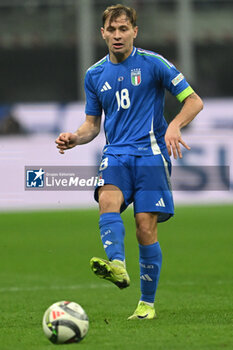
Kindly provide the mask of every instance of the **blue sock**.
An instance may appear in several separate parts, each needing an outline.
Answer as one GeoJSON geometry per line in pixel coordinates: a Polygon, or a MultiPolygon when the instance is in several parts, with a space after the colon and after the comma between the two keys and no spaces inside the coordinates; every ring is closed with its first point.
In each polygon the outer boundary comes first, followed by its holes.
{"type": "Polygon", "coordinates": [[[116,259],[124,261],[125,259],[124,245],[124,241],[125,231],[123,222],[119,213],[113,212],[111,213],[105,213],[100,216],[99,225],[101,236],[102,242],[107,256],[110,261],[116,259]]]}
{"type": "Polygon", "coordinates": [[[141,291],[141,296],[140,300],[147,302],[154,303],[155,295],[159,279],[162,262],[162,255],[160,246],[158,241],[156,243],[149,245],[144,246],[139,244],[139,255],[140,269],[141,291]]]}

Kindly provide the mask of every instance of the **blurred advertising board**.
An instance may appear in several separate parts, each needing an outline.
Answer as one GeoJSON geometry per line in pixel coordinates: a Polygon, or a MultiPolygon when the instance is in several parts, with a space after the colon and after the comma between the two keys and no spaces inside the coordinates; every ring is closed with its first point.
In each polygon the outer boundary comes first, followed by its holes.
{"type": "MultiPolygon", "coordinates": [[[[97,138],[87,145],[79,146],[63,155],[59,154],[54,141],[61,131],[75,131],[85,119],[84,103],[52,104],[17,104],[4,109],[5,117],[2,117],[0,108],[0,150],[1,170],[0,193],[0,210],[29,209],[56,209],[90,207],[98,207],[93,198],[93,190],[97,180],[96,176],[101,157],[102,149],[105,143],[103,128],[97,138]]],[[[210,204],[233,203],[233,99],[206,99],[204,109],[196,119],[186,128],[182,132],[182,136],[186,143],[191,147],[191,151],[183,151],[183,158],[179,160],[173,160],[172,182],[175,204],[210,204]]]]}

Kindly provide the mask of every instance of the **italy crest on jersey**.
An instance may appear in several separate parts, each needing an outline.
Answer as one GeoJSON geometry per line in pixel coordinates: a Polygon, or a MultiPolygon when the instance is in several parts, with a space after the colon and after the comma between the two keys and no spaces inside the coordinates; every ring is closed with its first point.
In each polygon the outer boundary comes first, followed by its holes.
{"type": "Polygon", "coordinates": [[[137,69],[132,69],[131,72],[131,81],[132,85],[136,86],[140,85],[141,81],[141,72],[140,68],[135,68],[137,69]]]}

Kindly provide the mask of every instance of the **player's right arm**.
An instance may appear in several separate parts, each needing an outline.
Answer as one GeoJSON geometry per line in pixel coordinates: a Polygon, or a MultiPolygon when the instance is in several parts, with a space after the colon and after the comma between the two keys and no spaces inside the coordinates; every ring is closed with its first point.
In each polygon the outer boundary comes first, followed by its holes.
{"type": "Polygon", "coordinates": [[[61,133],[54,143],[56,143],[60,153],[64,155],[64,151],[72,148],[78,145],[84,144],[89,142],[91,141],[99,134],[100,130],[101,122],[101,116],[86,115],[86,119],[85,121],[79,128],[76,132],[72,133],[68,132],[64,133],[61,133]]]}

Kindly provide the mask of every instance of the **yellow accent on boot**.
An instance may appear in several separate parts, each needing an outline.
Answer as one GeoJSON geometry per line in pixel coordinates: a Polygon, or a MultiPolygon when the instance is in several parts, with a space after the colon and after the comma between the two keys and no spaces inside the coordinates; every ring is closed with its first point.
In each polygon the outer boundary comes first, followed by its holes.
{"type": "Polygon", "coordinates": [[[154,307],[151,306],[142,301],[140,301],[134,313],[129,318],[128,316],[128,320],[133,320],[137,319],[142,320],[148,320],[153,319],[157,316],[156,315],[154,307]]]}
{"type": "Polygon", "coordinates": [[[93,272],[99,277],[110,281],[116,285],[121,289],[128,287],[130,284],[130,279],[128,274],[125,268],[125,265],[123,261],[118,260],[108,261],[101,258],[95,257],[93,257],[90,261],[90,265],[93,272]]]}

